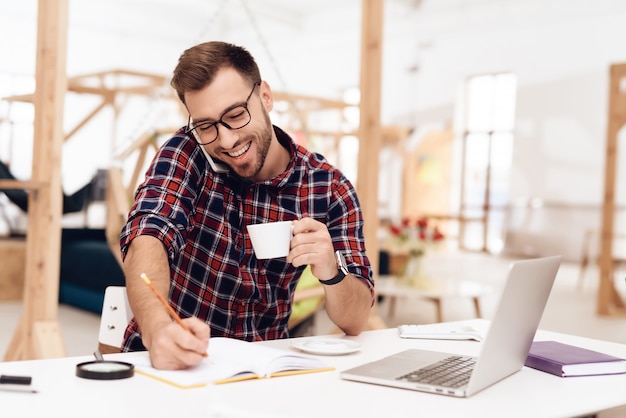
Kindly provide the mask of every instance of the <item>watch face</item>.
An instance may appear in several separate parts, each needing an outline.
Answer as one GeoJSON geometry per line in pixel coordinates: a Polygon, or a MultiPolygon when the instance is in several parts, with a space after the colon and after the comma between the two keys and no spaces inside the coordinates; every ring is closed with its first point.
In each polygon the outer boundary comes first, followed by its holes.
{"type": "Polygon", "coordinates": [[[337,266],[340,271],[347,275],[349,273],[347,269],[347,264],[345,258],[341,252],[337,251],[335,253],[337,261],[337,266]]]}

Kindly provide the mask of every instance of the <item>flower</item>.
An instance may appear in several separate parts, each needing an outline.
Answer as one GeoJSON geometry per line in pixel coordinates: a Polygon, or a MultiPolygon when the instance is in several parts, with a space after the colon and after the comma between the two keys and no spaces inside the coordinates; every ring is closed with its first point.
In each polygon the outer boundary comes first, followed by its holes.
{"type": "Polygon", "coordinates": [[[421,217],[414,221],[409,218],[405,218],[398,224],[391,224],[389,227],[390,237],[392,241],[392,245],[401,252],[407,252],[413,256],[420,256],[424,254],[428,246],[443,241],[445,237],[436,224],[432,224],[430,220],[426,217],[421,217]]]}

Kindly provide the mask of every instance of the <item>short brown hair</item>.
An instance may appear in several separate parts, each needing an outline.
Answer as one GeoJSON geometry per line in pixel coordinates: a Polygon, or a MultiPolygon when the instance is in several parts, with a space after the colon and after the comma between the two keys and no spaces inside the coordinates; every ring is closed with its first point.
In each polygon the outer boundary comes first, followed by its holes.
{"type": "Polygon", "coordinates": [[[260,83],[261,79],[258,67],[253,57],[245,48],[228,43],[215,41],[198,44],[184,51],[180,57],[170,84],[176,91],[181,101],[185,104],[184,92],[200,90],[212,82],[220,69],[229,67],[234,69],[245,79],[249,80],[251,84],[260,83]]]}

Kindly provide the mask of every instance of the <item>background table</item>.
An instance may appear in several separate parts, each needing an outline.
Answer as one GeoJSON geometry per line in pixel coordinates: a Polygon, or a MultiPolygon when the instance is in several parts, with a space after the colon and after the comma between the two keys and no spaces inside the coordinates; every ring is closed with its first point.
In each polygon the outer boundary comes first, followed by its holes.
{"type": "Polygon", "coordinates": [[[443,322],[444,318],[442,304],[442,300],[456,298],[471,299],[476,317],[480,318],[482,314],[480,306],[480,298],[493,292],[492,286],[477,281],[439,278],[428,278],[421,284],[417,286],[411,286],[404,284],[396,276],[388,275],[382,275],[377,278],[375,290],[377,295],[389,298],[389,317],[392,318],[395,314],[396,302],[398,298],[412,299],[413,298],[427,300],[434,303],[436,311],[436,322],[443,322]]]}

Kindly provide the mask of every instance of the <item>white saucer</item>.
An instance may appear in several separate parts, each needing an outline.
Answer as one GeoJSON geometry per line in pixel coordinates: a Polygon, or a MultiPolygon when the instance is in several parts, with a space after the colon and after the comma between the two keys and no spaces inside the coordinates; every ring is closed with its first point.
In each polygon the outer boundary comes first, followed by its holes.
{"type": "Polygon", "coordinates": [[[311,354],[324,355],[342,355],[352,353],[361,350],[361,344],[357,342],[349,340],[345,340],[340,338],[310,338],[302,340],[293,341],[291,345],[295,348],[311,354]]]}

